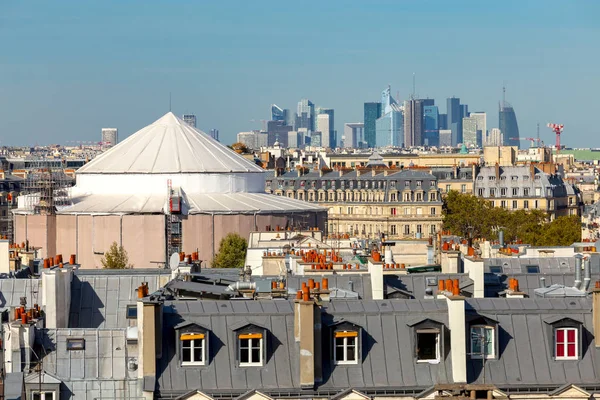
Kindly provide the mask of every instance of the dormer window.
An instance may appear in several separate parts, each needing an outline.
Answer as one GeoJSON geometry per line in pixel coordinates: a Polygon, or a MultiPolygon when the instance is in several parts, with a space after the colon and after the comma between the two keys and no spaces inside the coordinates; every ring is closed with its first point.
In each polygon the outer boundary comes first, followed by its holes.
{"type": "Polygon", "coordinates": [[[240,366],[263,366],[263,359],[262,355],[263,351],[263,334],[260,332],[253,332],[249,333],[242,333],[238,335],[239,363],[240,366]]]}
{"type": "Polygon", "coordinates": [[[182,367],[203,366],[209,364],[209,331],[203,327],[194,323],[188,322],[183,322],[175,327],[177,342],[177,351],[180,364],[182,367]]]}
{"type": "Polygon", "coordinates": [[[180,335],[181,357],[181,366],[196,365],[205,365],[206,355],[206,336],[204,333],[194,332],[184,333],[180,335]]]}
{"type": "Polygon", "coordinates": [[[334,334],[334,362],[337,364],[356,364],[358,359],[358,346],[357,342],[358,336],[358,331],[336,331],[334,334]]]}
{"type": "Polygon", "coordinates": [[[331,359],[335,365],[348,365],[357,364],[361,358],[361,334],[362,328],[358,325],[345,321],[341,321],[330,325],[332,342],[332,350],[331,359]]]}
{"type": "Polygon", "coordinates": [[[417,363],[425,363],[436,364],[440,362],[444,353],[444,339],[443,341],[445,327],[442,323],[426,318],[419,317],[415,322],[409,324],[413,329],[414,335],[415,357],[417,363]]]}
{"type": "Polygon", "coordinates": [[[566,327],[564,328],[557,328],[554,330],[555,344],[555,360],[571,360],[578,359],[578,328],[566,327]]]}
{"type": "Polygon", "coordinates": [[[493,326],[475,325],[471,327],[471,358],[488,359],[495,359],[495,329],[493,326]]]}
{"type": "Polygon", "coordinates": [[[559,361],[577,360],[581,358],[582,354],[582,349],[580,345],[582,342],[582,334],[583,326],[582,322],[569,317],[561,316],[551,316],[543,319],[547,326],[547,334],[550,336],[548,342],[552,344],[549,350],[554,360],[559,361]]]}

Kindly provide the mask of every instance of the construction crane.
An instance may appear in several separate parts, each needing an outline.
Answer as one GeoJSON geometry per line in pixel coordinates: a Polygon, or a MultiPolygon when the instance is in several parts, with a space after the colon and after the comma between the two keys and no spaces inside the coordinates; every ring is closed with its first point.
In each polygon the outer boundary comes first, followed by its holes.
{"type": "Polygon", "coordinates": [[[562,124],[548,123],[547,126],[548,127],[553,130],[553,131],[556,135],[556,153],[558,157],[561,145],[560,142],[560,137],[563,131],[564,125],[562,124]]]}
{"type": "Polygon", "coordinates": [[[511,140],[526,140],[531,142],[531,147],[534,147],[534,143],[537,142],[539,148],[541,142],[540,138],[533,138],[529,137],[527,138],[508,138],[511,140]]]}

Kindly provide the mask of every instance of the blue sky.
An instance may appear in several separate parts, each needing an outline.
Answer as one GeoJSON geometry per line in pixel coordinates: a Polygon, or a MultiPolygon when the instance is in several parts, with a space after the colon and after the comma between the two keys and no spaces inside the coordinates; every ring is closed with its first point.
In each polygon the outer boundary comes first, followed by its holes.
{"type": "Polygon", "coordinates": [[[306,96],[319,106],[335,108],[336,130],[342,131],[344,122],[363,121],[363,102],[378,100],[381,90],[390,84],[403,100],[412,93],[412,76],[415,72],[419,97],[432,97],[445,113],[446,98],[455,95],[473,111],[488,111],[488,127],[497,127],[497,107],[505,84],[506,98],[516,110],[521,136],[535,136],[536,123],[541,122],[541,137],[547,144],[554,140],[546,122],[565,123],[564,145],[600,147],[600,130],[597,116],[600,85],[600,1],[444,1],[196,1],[0,1],[0,145],[62,143],[73,140],[99,140],[101,127],[117,127],[122,139],[168,112],[170,91],[175,114],[196,113],[200,129],[219,128],[222,142],[233,143],[237,132],[260,128],[261,124],[250,120],[268,119],[270,103],[294,110],[299,99],[306,96]]]}

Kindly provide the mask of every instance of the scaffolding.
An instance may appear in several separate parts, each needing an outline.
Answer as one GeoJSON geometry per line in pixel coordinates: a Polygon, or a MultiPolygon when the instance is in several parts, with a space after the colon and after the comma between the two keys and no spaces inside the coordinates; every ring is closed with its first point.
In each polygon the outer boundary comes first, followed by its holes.
{"type": "Polygon", "coordinates": [[[74,179],[65,174],[62,161],[51,159],[41,159],[37,160],[28,160],[29,167],[27,171],[27,175],[21,187],[21,194],[24,195],[24,208],[36,214],[45,215],[54,215],[60,209],[71,205],[70,189],[75,183],[74,179]]]}

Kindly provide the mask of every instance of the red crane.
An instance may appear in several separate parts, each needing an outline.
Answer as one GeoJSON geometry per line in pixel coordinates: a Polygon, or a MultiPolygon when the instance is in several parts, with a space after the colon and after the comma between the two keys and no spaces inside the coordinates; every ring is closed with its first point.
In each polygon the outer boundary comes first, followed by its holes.
{"type": "Polygon", "coordinates": [[[547,125],[556,135],[556,152],[557,156],[558,156],[561,145],[560,144],[560,137],[562,133],[564,126],[563,124],[548,123],[547,125]]]}

